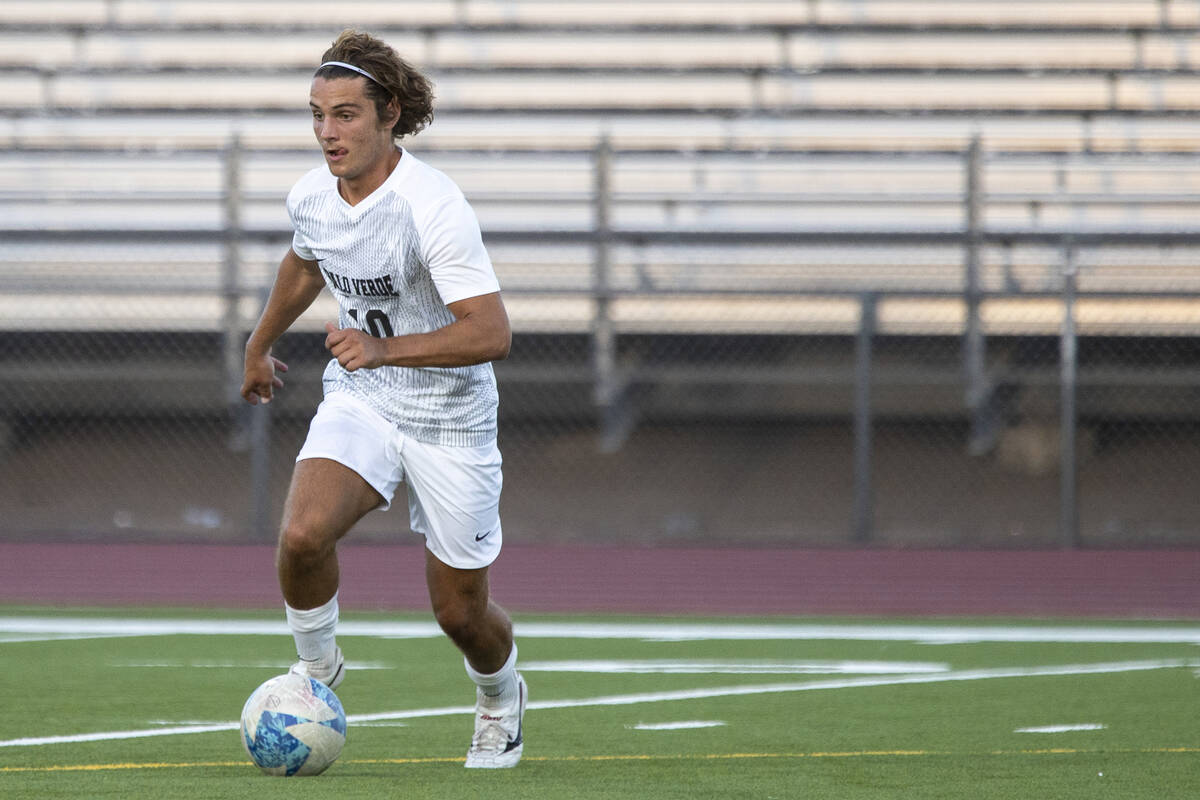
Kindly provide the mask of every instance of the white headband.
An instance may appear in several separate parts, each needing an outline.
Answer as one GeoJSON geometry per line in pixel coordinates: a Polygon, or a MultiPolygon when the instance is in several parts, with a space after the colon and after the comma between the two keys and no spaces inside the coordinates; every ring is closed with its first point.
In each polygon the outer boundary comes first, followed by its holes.
{"type": "Polygon", "coordinates": [[[344,68],[358,73],[366,77],[377,84],[382,85],[380,81],[367,71],[361,68],[351,64],[339,61],[329,61],[321,64],[316,71],[328,66],[334,66],[344,68]]]}

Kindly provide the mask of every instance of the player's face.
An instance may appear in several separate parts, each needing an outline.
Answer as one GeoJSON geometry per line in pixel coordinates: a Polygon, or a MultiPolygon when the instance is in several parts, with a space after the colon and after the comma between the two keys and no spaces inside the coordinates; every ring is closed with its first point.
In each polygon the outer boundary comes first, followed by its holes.
{"type": "Polygon", "coordinates": [[[338,177],[353,184],[360,181],[369,181],[376,176],[381,184],[390,170],[390,160],[395,151],[391,130],[392,121],[380,120],[374,102],[364,94],[366,78],[347,78],[327,79],[318,77],[313,80],[310,95],[310,107],[313,119],[313,129],[331,172],[338,177]]]}

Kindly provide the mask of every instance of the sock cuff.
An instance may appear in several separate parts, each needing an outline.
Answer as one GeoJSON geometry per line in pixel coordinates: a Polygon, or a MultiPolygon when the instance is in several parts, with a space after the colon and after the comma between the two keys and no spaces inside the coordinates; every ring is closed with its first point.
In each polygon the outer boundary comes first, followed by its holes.
{"type": "Polygon", "coordinates": [[[505,663],[496,673],[486,674],[476,671],[464,656],[464,664],[468,675],[477,686],[484,687],[500,686],[508,681],[514,673],[517,661],[517,646],[514,641],[509,655],[505,663]]]}
{"type": "Polygon", "coordinates": [[[284,603],[287,620],[293,632],[302,633],[309,633],[335,627],[339,617],[338,597],[336,593],[327,603],[312,609],[296,609],[284,603]]]}

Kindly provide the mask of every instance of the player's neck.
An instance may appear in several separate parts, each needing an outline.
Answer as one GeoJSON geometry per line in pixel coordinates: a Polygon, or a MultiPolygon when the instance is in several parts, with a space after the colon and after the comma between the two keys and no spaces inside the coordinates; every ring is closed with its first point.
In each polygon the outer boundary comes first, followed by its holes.
{"type": "Polygon", "coordinates": [[[393,146],[388,153],[386,158],[382,158],[369,169],[352,179],[339,177],[337,186],[341,196],[349,205],[354,206],[369,196],[381,186],[390,176],[401,159],[402,151],[397,147],[393,146]]]}

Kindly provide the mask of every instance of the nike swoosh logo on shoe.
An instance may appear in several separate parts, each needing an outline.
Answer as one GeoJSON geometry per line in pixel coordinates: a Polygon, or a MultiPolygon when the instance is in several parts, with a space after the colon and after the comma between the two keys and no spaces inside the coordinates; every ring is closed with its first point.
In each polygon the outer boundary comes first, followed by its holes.
{"type": "MultiPolygon", "coordinates": [[[[522,744],[523,734],[523,715],[519,717],[518,730],[515,737],[508,742],[504,751],[506,754],[522,744]]],[[[518,714],[520,714],[520,709],[524,702],[524,685],[520,686],[520,701],[518,705],[518,714]]]]}
{"type": "Polygon", "coordinates": [[[327,685],[332,689],[339,684],[343,675],[345,668],[345,664],[344,661],[338,664],[338,667],[330,681],[327,685]]]}
{"type": "Polygon", "coordinates": [[[504,753],[510,752],[522,744],[522,736],[521,727],[519,726],[517,737],[514,739],[509,741],[505,748],[504,753]]]}

